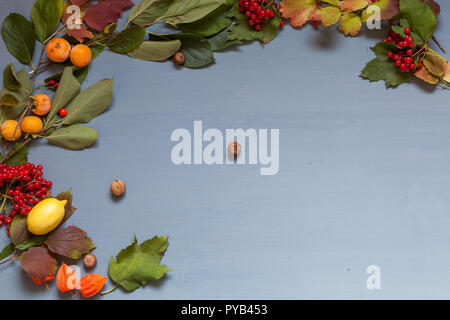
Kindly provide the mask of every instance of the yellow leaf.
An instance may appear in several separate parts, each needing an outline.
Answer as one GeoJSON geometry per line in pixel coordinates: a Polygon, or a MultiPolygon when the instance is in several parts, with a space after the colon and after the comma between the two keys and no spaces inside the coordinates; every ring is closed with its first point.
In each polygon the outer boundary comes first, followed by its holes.
{"type": "Polygon", "coordinates": [[[447,66],[447,62],[445,59],[435,52],[433,50],[429,49],[429,50],[423,61],[424,66],[428,69],[428,71],[437,77],[439,77],[443,76],[446,70],[447,66]]]}
{"type": "Polygon", "coordinates": [[[414,75],[417,77],[430,84],[437,84],[439,80],[439,79],[430,73],[428,72],[426,68],[422,67],[422,68],[415,72],[414,75]]]}
{"type": "Polygon", "coordinates": [[[330,6],[326,6],[328,7],[318,9],[313,12],[312,17],[315,20],[321,21],[324,26],[327,27],[337,23],[339,20],[342,14],[340,10],[338,8],[330,6]]]}
{"type": "Polygon", "coordinates": [[[362,24],[361,18],[357,15],[353,13],[346,13],[341,17],[340,22],[339,30],[346,35],[356,36],[359,32],[361,28],[362,24]]]}
{"type": "Polygon", "coordinates": [[[284,18],[291,18],[290,22],[291,26],[300,27],[310,19],[311,15],[316,8],[316,0],[283,0],[280,4],[280,11],[284,18]]]}
{"type": "Polygon", "coordinates": [[[369,5],[369,1],[371,0],[345,0],[340,3],[340,9],[346,11],[353,11],[360,10],[365,8],[369,5]]]}
{"type": "Polygon", "coordinates": [[[340,1],[338,0],[323,0],[321,1],[332,5],[339,6],[340,1]]]}
{"type": "Polygon", "coordinates": [[[446,71],[442,78],[445,81],[449,83],[450,83],[450,62],[447,62],[446,65],[446,71]]]}
{"type": "Polygon", "coordinates": [[[366,22],[369,17],[373,14],[373,11],[372,11],[368,9],[372,6],[378,6],[380,9],[381,16],[381,20],[384,20],[389,19],[399,14],[399,0],[379,0],[369,6],[365,9],[362,14],[362,18],[363,22],[366,22]]]}

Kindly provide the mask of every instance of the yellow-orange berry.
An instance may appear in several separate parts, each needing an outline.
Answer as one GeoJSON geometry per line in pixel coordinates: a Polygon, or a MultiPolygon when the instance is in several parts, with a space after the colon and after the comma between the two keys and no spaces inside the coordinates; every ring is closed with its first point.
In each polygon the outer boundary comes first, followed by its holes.
{"type": "Polygon", "coordinates": [[[21,128],[23,132],[28,133],[37,133],[41,132],[43,128],[43,124],[42,120],[38,117],[34,116],[27,116],[25,117],[24,117],[21,123],[21,128]]]}
{"type": "Polygon", "coordinates": [[[84,67],[88,65],[91,61],[92,57],[92,53],[91,49],[87,46],[82,44],[80,44],[73,47],[70,53],[70,59],[73,65],[79,67],[84,67]]]}
{"type": "Polygon", "coordinates": [[[35,99],[37,104],[34,110],[32,111],[37,115],[42,116],[47,114],[50,111],[51,107],[51,102],[50,97],[44,94],[38,94],[34,97],[35,99]]]}
{"type": "Polygon", "coordinates": [[[64,39],[60,38],[55,38],[51,40],[50,40],[46,48],[46,53],[48,58],[52,61],[60,63],[66,61],[70,55],[71,47],[68,41],[64,39]]]}
{"type": "Polygon", "coordinates": [[[20,139],[22,132],[20,126],[18,126],[18,122],[14,120],[6,120],[1,126],[1,134],[4,139],[8,141],[14,141],[20,139]],[[15,131],[15,136],[14,134],[15,131]]]}

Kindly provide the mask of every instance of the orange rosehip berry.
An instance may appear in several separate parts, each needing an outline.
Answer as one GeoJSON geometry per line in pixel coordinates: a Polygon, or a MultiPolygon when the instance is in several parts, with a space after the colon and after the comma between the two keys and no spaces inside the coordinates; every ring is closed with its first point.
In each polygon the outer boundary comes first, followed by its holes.
{"type": "Polygon", "coordinates": [[[79,67],[83,67],[88,66],[92,59],[92,53],[91,49],[87,46],[82,44],[80,44],[73,47],[70,53],[70,59],[73,65],[79,67]]]}
{"type": "Polygon", "coordinates": [[[18,126],[18,122],[14,120],[8,120],[2,123],[0,130],[2,136],[5,140],[9,141],[13,141],[18,140],[22,136],[22,132],[20,126],[18,126]],[[15,136],[14,134],[15,131],[15,136]]]}
{"type": "Polygon", "coordinates": [[[32,111],[37,115],[42,116],[47,114],[50,111],[51,107],[51,102],[50,97],[44,94],[38,94],[34,97],[37,103],[37,104],[34,110],[32,111]]]}
{"type": "Polygon", "coordinates": [[[21,123],[21,128],[23,132],[32,134],[41,132],[43,128],[43,124],[42,120],[38,117],[34,116],[28,116],[24,117],[21,123]]]}
{"type": "Polygon", "coordinates": [[[60,38],[55,38],[51,40],[50,40],[46,48],[46,52],[47,56],[51,61],[59,63],[66,61],[70,55],[71,47],[68,41],[64,39],[60,38]]]}

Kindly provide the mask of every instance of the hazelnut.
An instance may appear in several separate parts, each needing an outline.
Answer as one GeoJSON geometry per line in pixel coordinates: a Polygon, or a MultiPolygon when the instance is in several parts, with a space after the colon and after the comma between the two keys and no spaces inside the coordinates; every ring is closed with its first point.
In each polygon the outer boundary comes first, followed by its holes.
{"type": "Polygon", "coordinates": [[[93,254],[88,254],[84,257],[83,262],[85,267],[89,269],[90,268],[92,268],[96,266],[97,260],[96,256],[93,254]]]}
{"type": "Polygon", "coordinates": [[[233,142],[228,145],[228,152],[231,156],[236,157],[238,156],[241,151],[241,145],[237,142],[233,142]]]}
{"type": "Polygon", "coordinates": [[[173,59],[174,59],[174,63],[178,65],[183,65],[185,61],[185,55],[180,51],[179,51],[175,53],[173,59]]]}
{"type": "Polygon", "coordinates": [[[113,195],[118,197],[123,195],[125,192],[126,191],[126,187],[125,183],[121,180],[117,179],[118,180],[114,180],[111,184],[111,191],[113,195]]]}

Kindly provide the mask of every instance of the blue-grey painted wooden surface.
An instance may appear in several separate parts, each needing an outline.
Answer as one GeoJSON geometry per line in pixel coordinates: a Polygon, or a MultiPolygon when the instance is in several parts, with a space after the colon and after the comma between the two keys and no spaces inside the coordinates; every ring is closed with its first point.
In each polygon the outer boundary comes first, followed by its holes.
{"type": "MultiPolygon", "coordinates": [[[[373,57],[369,49],[382,35],[378,33],[367,33],[355,39],[346,38],[332,29],[316,31],[309,26],[300,31],[286,27],[272,43],[264,48],[255,43],[217,54],[217,64],[202,70],[176,69],[173,64],[144,62],[107,52],[93,63],[85,86],[107,77],[115,77],[114,100],[111,109],[91,123],[100,133],[100,138],[93,148],[80,152],[65,151],[42,142],[31,149],[31,161],[46,164],[45,176],[54,181],[55,192],[72,186],[78,211],[70,221],[88,231],[98,247],[95,252],[100,261],[94,272],[105,274],[109,258],[130,242],[134,233],[142,240],[157,234],[170,235],[170,246],[163,262],[173,269],[165,280],[128,294],[119,290],[105,298],[165,299],[212,298],[450,298],[450,115],[449,92],[415,82],[387,91],[382,83],[371,83],[358,78],[359,71],[373,57]],[[277,176],[260,176],[258,166],[174,166],[170,160],[170,133],[177,128],[192,128],[194,120],[202,120],[205,128],[280,128],[280,170],[277,176]],[[366,267],[373,264],[380,265],[382,272],[382,290],[366,289],[366,267]],[[109,184],[114,177],[126,180],[128,190],[125,198],[115,203],[110,197],[109,184]]],[[[0,266],[0,299],[44,299],[61,297],[52,283],[50,291],[34,285],[16,263],[0,266]]],[[[450,2],[440,0],[442,8],[437,35],[443,46],[450,50],[450,2]]],[[[30,16],[32,0],[1,0],[0,20],[12,11],[30,16]]],[[[12,60],[3,43],[0,47],[1,69],[12,60]]],[[[2,228],[0,242],[8,241],[2,228]]]]}

